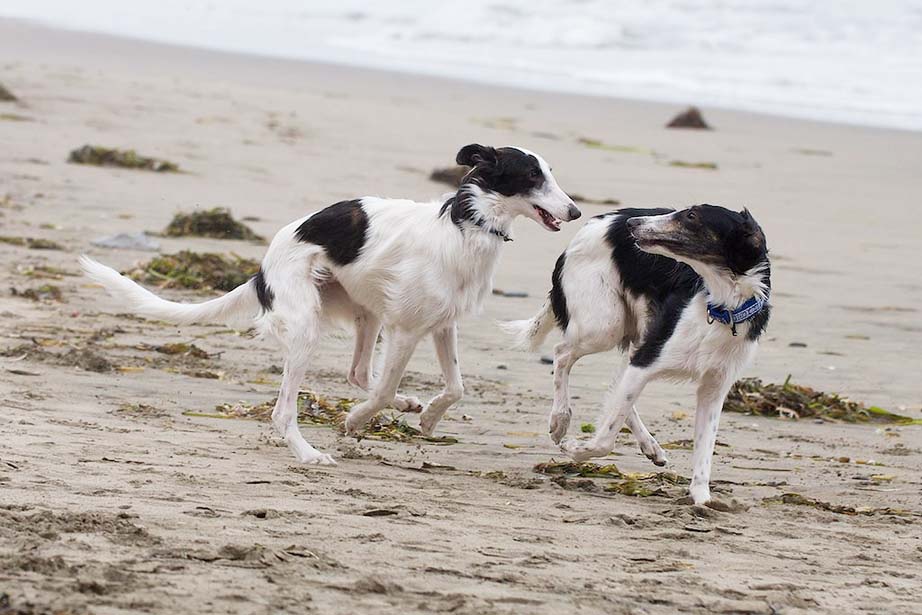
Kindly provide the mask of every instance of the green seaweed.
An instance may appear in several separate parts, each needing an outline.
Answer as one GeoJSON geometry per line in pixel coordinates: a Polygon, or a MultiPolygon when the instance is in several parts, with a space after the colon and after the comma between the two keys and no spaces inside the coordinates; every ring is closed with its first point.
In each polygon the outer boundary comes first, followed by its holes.
{"type": "Polygon", "coordinates": [[[753,414],[758,416],[802,418],[816,418],[853,423],[884,423],[904,425],[922,424],[922,420],[896,414],[876,406],[868,407],[833,393],[823,393],[806,386],[793,384],[789,375],[783,384],[763,383],[759,378],[745,378],[734,384],[724,403],[723,411],[753,414]]]}
{"type": "Polygon", "coordinates": [[[51,240],[39,238],[7,236],[0,236],[0,243],[38,250],[64,250],[61,245],[51,240]]]}
{"type": "Polygon", "coordinates": [[[534,471],[541,474],[554,475],[562,475],[577,476],[587,478],[622,478],[624,476],[615,464],[608,464],[603,466],[598,464],[587,462],[575,462],[571,461],[561,462],[557,462],[551,461],[538,464],[534,466],[534,471]]]}
{"type": "Polygon", "coordinates": [[[577,142],[589,148],[614,152],[652,155],[656,154],[652,149],[634,146],[628,146],[609,144],[597,139],[584,137],[580,137],[577,142]]]}
{"type": "Polygon", "coordinates": [[[49,284],[44,284],[37,287],[22,290],[11,287],[11,295],[32,300],[38,302],[64,302],[63,294],[59,286],[49,284]]]}
{"type": "Polygon", "coordinates": [[[138,155],[134,150],[121,150],[91,145],[85,145],[70,152],[68,159],[69,163],[106,167],[115,167],[151,171],[164,173],[169,172],[180,172],[177,164],[167,161],[138,155]]]}
{"type": "Polygon", "coordinates": [[[552,462],[535,464],[534,471],[541,474],[554,476],[553,482],[566,489],[585,491],[598,491],[600,487],[588,479],[597,478],[610,480],[604,487],[605,492],[637,497],[667,496],[667,487],[689,484],[689,480],[673,472],[627,473],[621,471],[613,464],[601,465],[588,462],[552,462]]]}
{"type": "MultiPolygon", "coordinates": [[[[347,414],[358,401],[348,398],[329,399],[311,391],[301,391],[298,397],[298,423],[332,427],[342,431],[347,414]]],[[[404,442],[423,441],[440,445],[449,445],[458,443],[458,439],[448,436],[436,437],[424,436],[420,430],[411,426],[402,417],[392,414],[380,413],[367,423],[363,437],[374,440],[404,442]]],[[[187,416],[228,419],[239,419],[269,421],[278,398],[254,405],[241,402],[233,404],[226,403],[217,405],[212,413],[189,411],[182,413],[187,416]]]]}
{"type": "Polygon", "coordinates": [[[176,237],[195,236],[222,239],[233,239],[257,241],[261,242],[266,240],[262,236],[258,235],[247,226],[235,220],[228,209],[218,207],[190,213],[177,213],[163,232],[165,236],[176,237]]]}
{"type": "Polygon", "coordinates": [[[142,350],[149,350],[168,355],[174,356],[179,355],[186,356],[198,359],[207,359],[212,358],[212,355],[200,348],[194,344],[189,344],[188,343],[171,343],[151,346],[146,344],[139,345],[138,348],[142,350]]]}
{"type": "Polygon", "coordinates": [[[764,498],[763,503],[767,505],[787,504],[791,505],[806,506],[838,514],[851,515],[865,515],[869,516],[878,515],[909,516],[913,514],[910,511],[888,507],[883,508],[863,507],[856,508],[851,506],[834,504],[812,498],[796,493],[786,493],[779,496],[764,498]]]}
{"type": "Polygon", "coordinates": [[[711,162],[690,162],[678,160],[669,161],[669,166],[683,168],[695,169],[714,170],[718,169],[717,163],[711,162]]]}
{"type": "Polygon", "coordinates": [[[182,288],[198,290],[214,290],[229,291],[246,282],[259,271],[259,263],[254,260],[242,258],[235,255],[225,256],[214,253],[197,253],[189,251],[182,251],[176,254],[159,256],[127,273],[133,279],[167,288],[182,288]]]}

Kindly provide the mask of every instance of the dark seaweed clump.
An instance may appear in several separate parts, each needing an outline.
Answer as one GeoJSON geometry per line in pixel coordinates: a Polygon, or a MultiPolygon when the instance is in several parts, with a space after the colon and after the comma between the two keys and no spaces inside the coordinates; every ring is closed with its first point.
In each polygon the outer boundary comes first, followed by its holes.
{"type": "Polygon", "coordinates": [[[222,208],[212,208],[212,209],[195,212],[187,214],[183,213],[176,214],[164,231],[164,235],[174,237],[193,236],[223,239],[234,239],[264,241],[264,238],[258,235],[247,226],[235,220],[228,209],[222,208]]]}
{"type": "Polygon", "coordinates": [[[666,126],[670,128],[685,128],[709,130],[711,128],[704,119],[700,110],[696,107],[692,106],[683,111],[674,117],[666,126]]]}
{"type": "Polygon", "coordinates": [[[14,102],[18,100],[14,94],[1,84],[0,85],[0,101],[5,102],[14,102]]]}
{"type": "Polygon", "coordinates": [[[817,418],[854,423],[922,424],[922,420],[896,414],[875,406],[868,407],[833,393],[823,393],[806,386],[793,384],[789,375],[783,384],[763,383],[759,378],[745,378],[734,384],[724,404],[724,411],[753,414],[760,416],[802,418],[817,418]]]}
{"type": "Polygon", "coordinates": [[[259,264],[256,260],[247,259],[234,255],[226,256],[214,253],[197,253],[189,251],[182,251],[176,254],[159,256],[127,273],[133,279],[164,288],[181,288],[197,290],[212,290],[229,291],[246,282],[259,271],[259,264]]]}
{"type": "Polygon", "coordinates": [[[121,150],[91,145],[86,145],[70,152],[68,162],[96,166],[146,170],[157,172],[180,172],[177,164],[167,161],[138,155],[134,150],[121,150]]]}
{"type": "Polygon", "coordinates": [[[454,167],[435,168],[430,174],[429,179],[434,182],[443,183],[455,188],[459,187],[463,179],[470,170],[469,166],[452,166],[454,167]]]}
{"type": "MultiPolygon", "coordinates": [[[[298,398],[298,423],[332,427],[342,430],[347,414],[357,402],[355,399],[342,398],[330,399],[311,391],[301,391],[298,398]]],[[[401,417],[391,414],[380,413],[367,423],[362,437],[375,440],[402,442],[424,441],[432,444],[447,445],[458,443],[457,439],[449,436],[433,437],[423,436],[419,430],[411,426],[401,417]]],[[[206,413],[192,411],[182,413],[188,416],[229,419],[240,419],[269,421],[277,399],[254,405],[243,403],[230,404],[226,403],[216,406],[215,411],[206,413]]]]}

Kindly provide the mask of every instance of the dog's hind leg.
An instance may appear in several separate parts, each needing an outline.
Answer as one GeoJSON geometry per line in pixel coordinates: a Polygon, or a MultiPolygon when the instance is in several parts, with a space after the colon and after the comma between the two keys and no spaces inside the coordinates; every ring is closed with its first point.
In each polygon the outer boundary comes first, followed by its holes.
{"type": "Polygon", "coordinates": [[[613,450],[618,433],[633,410],[634,403],[651,377],[651,371],[630,365],[623,373],[618,381],[611,386],[606,396],[594,436],[588,440],[568,439],[561,443],[561,449],[576,461],[585,461],[591,458],[606,456],[613,450]]]}
{"type": "Polygon", "coordinates": [[[378,412],[388,404],[393,402],[407,364],[420,338],[418,333],[394,328],[386,331],[387,342],[381,374],[374,379],[370,396],[367,400],[355,406],[348,415],[345,424],[347,433],[354,435],[378,412]]]}
{"type": "Polygon", "coordinates": [[[300,386],[306,373],[310,354],[315,349],[319,332],[317,323],[315,319],[313,323],[300,323],[300,327],[296,329],[289,328],[290,335],[287,340],[288,356],[284,365],[281,388],[272,416],[273,424],[299,462],[307,464],[336,465],[331,456],[320,452],[306,441],[300,431],[297,420],[298,409],[297,405],[300,386]]]}
{"type": "MultiPolygon", "coordinates": [[[[577,323],[572,321],[565,334],[564,339],[554,347],[554,398],[548,424],[550,436],[554,443],[559,443],[566,434],[572,417],[572,409],[570,405],[569,380],[571,370],[577,361],[585,356],[610,350],[616,345],[620,332],[619,327],[603,327],[601,322],[587,320],[577,323]]],[[[610,322],[617,322],[617,313],[612,313],[610,322]]]]}
{"type": "MultiPolygon", "coordinates": [[[[367,392],[373,388],[374,376],[374,351],[381,328],[380,320],[374,315],[360,306],[355,305],[355,321],[356,337],[352,365],[347,379],[350,383],[367,392]]],[[[410,396],[395,394],[392,404],[398,411],[405,412],[418,413],[422,411],[422,405],[418,398],[410,396]]]]}
{"type": "Polygon", "coordinates": [[[424,435],[430,436],[448,408],[459,401],[463,395],[463,385],[458,356],[457,339],[457,325],[453,324],[451,326],[433,333],[433,339],[439,363],[442,370],[444,381],[444,390],[430,401],[420,417],[421,430],[424,435]]]}
{"type": "Polygon", "coordinates": [[[379,319],[360,306],[356,306],[355,320],[355,343],[352,364],[347,378],[349,383],[367,392],[371,383],[373,354],[375,346],[381,327],[379,319]]]}
{"type": "Polygon", "coordinates": [[[273,425],[299,462],[307,464],[334,465],[332,457],[317,450],[303,438],[297,422],[299,389],[307,370],[311,357],[319,342],[321,321],[321,296],[313,278],[292,276],[289,285],[277,284],[273,309],[264,316],[266,331],[276,338],[286,353],[281,386],[276,404],[271,416],[273,425]]]}
{"type": "Polygon", "coordinates": [[[555,444],[559,443],[568,430],[572,415],[569,396],[569,381],[570,371],[575,363],[582,355],[578,354],[571,344],[562,341],[554,347],[554,398],[552,407],[548,420],[548,428],[551,439],[555,444]]]}
{"type": "MultiPolygon", "coordinates": [[[[627,426],[635,437],[643,454],[657,466],[664,466],[668,463],[668,459],[663,449],[646,427],[642,421],[637,410],[636,405],[632,405],[631,410],[627,417],[626,422],[627,426]]],[[[626,352],[622,359],[622,363],[613,381],[620,380],[621,375],[628,366],[628,356],[626,352]]]]}

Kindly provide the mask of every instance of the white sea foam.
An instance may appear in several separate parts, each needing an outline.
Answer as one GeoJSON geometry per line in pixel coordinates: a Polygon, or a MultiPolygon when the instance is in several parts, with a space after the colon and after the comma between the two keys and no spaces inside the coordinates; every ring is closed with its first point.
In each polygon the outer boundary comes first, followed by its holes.
{"type": "Polygon", "coordinates": [[[922,130],[922,2],[915,0],[449,0],[306,0],[159,0],[145,3],[121,0],[1,0],[0,15],[34,19],[54,25],[220,49],[369,66],[535,88],[736,108],[796,117],[922,130]]]}

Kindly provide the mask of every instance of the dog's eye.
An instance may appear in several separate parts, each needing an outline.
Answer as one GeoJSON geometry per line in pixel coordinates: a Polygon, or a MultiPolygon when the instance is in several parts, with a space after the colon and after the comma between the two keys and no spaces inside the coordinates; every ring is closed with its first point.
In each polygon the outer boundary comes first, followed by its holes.
{"type": "Polygon", "coordinates": [[[686,219],[690,220],[694,220],[697,218],[697,214],[692,210],[687,210],[686,215],[686,219]]]}
{"type": "Polygon", "coordinates": [[[538,179],[541,175],[541,173],[539,169],[531,169],[529,173],[529,177],[532,179],[538,179]]]}

